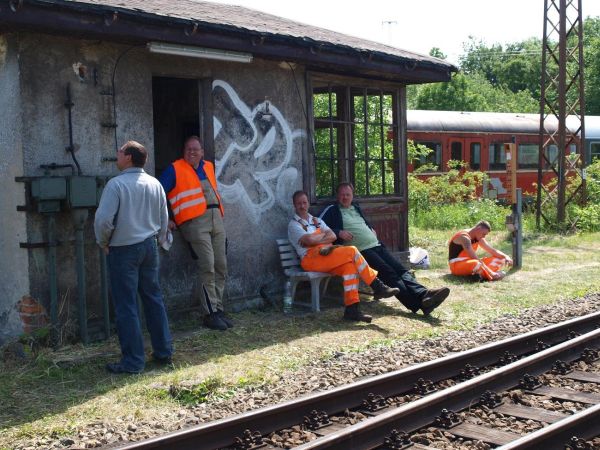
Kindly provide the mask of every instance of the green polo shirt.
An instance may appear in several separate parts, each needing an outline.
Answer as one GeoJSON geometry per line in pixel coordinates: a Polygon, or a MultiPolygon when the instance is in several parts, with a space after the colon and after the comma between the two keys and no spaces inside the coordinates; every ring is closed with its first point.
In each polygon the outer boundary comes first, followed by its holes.
{"type": "Polygon", "coordinates": [[[372,248],[380,244],[375,234],[367,225],[364,220],[354,206],[346,208],[340,206],[344,230],[348,231],[353,234],[353,240],[349,241],[344,241],[344,245],[352,245],[356,247],[361,251],[367,249],[372,248]]]}

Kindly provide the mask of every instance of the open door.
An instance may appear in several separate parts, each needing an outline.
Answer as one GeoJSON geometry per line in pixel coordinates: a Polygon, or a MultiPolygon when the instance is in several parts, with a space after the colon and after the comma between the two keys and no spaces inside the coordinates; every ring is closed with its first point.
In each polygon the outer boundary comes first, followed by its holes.
{"type": "Polygon", "coordinates": [[[201,136],[200,119],[200,96],[198,80],[177,78],[153,77],[153,103],[155,172],[158,177],[171,162],[181,157],[181,151],[183,147],[183,141],[189,136],[194,135],[201,136]]]}

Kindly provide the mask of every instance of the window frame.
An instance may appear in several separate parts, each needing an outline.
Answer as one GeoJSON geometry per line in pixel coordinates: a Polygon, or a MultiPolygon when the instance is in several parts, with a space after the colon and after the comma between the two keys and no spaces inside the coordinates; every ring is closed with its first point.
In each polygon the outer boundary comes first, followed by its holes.
{"type": "Polygon", "coordinates": [[[364,126],[364,157],[365,171],[364,180],[365,192],[360,192],[355,187],[355,196],[362,202],[375,202],[383,200],[392,203],[406,201],[407,184],[406,173],[406,116],[402,113],[406,108],[406,99],[405,86],[394,83],[374,81],[310,72],[307,76],[307,95],[309,99],[309,125],[311,132],[309,159],[309,176],[305,181],[305,186],[310,186],[311,203],[317,204],[328,203],[335,197],[335,189],[340,181],[349,181],[356,185],[357,178],[356,167],[361,158],[357,157],[357,151],[355,139],[357,127],[364,126]],[[337,170],[336,174],[331,173],[328,189],[321,189],[317,184],[319,169],[317,164],[325,159],[318,148],[317,135],[324,128],[330,128],[329,144],[334,150],[337,145],[337,152],[329,155],[333,162],[330,171],[337,170]],[[315,117],[314,101],[317,94],[336,93],[336,114],[331,114],[331,103],[329,117],[315,117]],[[367,99],[378,96],[378,121],[369,122],[364,110],[371,104],[364,101],[358,101],[364,108],[362,113],[354,112],[355,99],[367,99]],[[381,177],[380,192],[369,193],[371,165],[380,165],[376,176],[381,177]],[[373,126],[380,142],[371,148],[368,142],[368,132],[373,126]],[[391,96],[390,114],[391,122],[387,121],[384,115],[385,96],[391,96]],[[332,137],[332,133],[335,129],[337,138],[334,144],[332,137]],[[377,155],[371,154],[372,148],[376,149],[377,155]],[[387,157],[390,150],[391,143],[391,157],[387,157]],[[392,176],[390,184],[389,172],[392,176]]]}
{"type": "Polygon", "coordinates": [[[477,171],[482,171],[482,150],[483,144],[479,141],[474,141],[469,143],[469,166],[470,170],[477,171]],[[478,159],[477,167],[475,167],[473,162],[475,155],[477,155],[476,159],[478,159]],[[475,146],[479,147],[478,148],[478,152],[475,151],[475,146]]]}
{"type": "Polygon", "coordinates": [[[527,142],[523,142],[518,144],[517,149],[517,170],[537,170],[539,165],[539,144],[535,143],[527,142]],[[534,162],[526,163],[522,163],[522,157],[525,153],[524,151],[524,147],[528,147],[532,148],[535,152],[534,158],[534,162]]]}
{"type": "Polygon", "coordinates": [[[442,171],[442,165],[443,145],[442,141],[431,140],[427,141],[420,141],[414,140],[414,145],[422,145],[432,150],[428,157],[421,156],[418,160],[413,162],[413,170],[415,170],[422,166],[426,164],[431,164],[436,165],[437,169],[433,171],[427,171],[422,173],[438,173],[442,171]],[[428,160],[433,156],[433,161],[428,160]]]}
{"type": "Polygon", "coordinates": [[[600,158],[600,141],[592,141],[591,140],[589,150],[590,148],[590,158],[589,163],[591,164],[594,160],[594,158],[600,158]],[[597,153],[592,150],[597,147],[598,149],[597,153]]]}
{"type": "Polygon", "coordinates": [[[488,171],[506,171],[506,155],[504,151],[504,143],[500,142],[490,142],[488,146],[488,171]],[[500,157],[500,161],[498,162],[492,160],[492,145],[494,148],[494,154],[498,149],[500,157]],[[501,165],[501,167],[497,166],[501,165]]]}

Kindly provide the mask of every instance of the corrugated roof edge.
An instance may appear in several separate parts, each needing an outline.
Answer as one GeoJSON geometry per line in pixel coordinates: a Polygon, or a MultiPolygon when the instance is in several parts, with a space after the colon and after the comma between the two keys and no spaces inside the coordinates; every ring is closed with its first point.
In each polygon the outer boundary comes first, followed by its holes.
{"type": "MultiPolygon", "coordinates": [[[[375,57],[385,62],[407,64],[407,68],[416,63],[421,67],[449,74],[458,70],[453,64],[437,58],[390,47],[382,44],[346,35],[321,28],[310,26],[306,27],[315,30],[322,31],[336,38],[347,39],[349,43],[338,43],[325,40],[314,39],[308,36],[299,36],[273,31],[258,31],[248,27],[207,21],[192,17],[188,18],[178,17],[165,13],[161,14],[138,8],[129,8],[122,4],[113,4],[109,1],[40,0],[28,0],[27,5],[37,4],[43,7],[59,7],[84,13],[89,12],[103,13],[110,12],[116,12],[135,19],[164,24],[165,21],[175,24],[188,25],[195,23],[206,29],[228,34],[249,36],[290,43],[303,47],[317,47],[319,51],[324,50],[334,53],[347,54],[348,50],[364,55],[364,58],[370,60],[375,57]],[[352,45],[360,42],[363,46],[352,45]],[[389,52],[382,50],[389,48],[389,52]]],[[[305,25],[255,10],[236,6],[235,8],[246,10],[268,18],[275,18],[294,25],[305,25]]]]}

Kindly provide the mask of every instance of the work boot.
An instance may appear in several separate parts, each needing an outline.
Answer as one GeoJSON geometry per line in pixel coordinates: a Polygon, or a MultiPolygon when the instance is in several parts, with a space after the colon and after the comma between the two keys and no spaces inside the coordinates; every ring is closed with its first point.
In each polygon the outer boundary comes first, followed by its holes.
{"type": "Polygon", "coordinates": [[[400,293],[400,290],[397,288],[392,288],[383,283],[379,278],[375,278],[370,286],[373,290],[373,295],[375,300],[378,300],[382,298],[388,298],[396,295],[400,293]]]}
{"type": "Polygon", "coordinates": [[[224,331],[228,329],[226,323],[215,313],[211,313],[203,318],[203,322],[205,326],[211,329],[216,330],[224,331]]]}
{"type": "Polygon", "coordinates": [[[450,292],[449,288],[445,287],[434,289],[429,289],[423,299],[421,308],[424,314],[424,315],[428,315],[436,308],[441,305],[448,296],[450,292]]]}
{"type": "Polygon", "coordinates": [[[233,328],[234,326],[233,322],[225,315],[224,311],[219,310],[218,309],[216,313],[221,320],[221,321],[225,323],[228,328],[233,328]]]}
{"type": "Polygon", "coordinates": [[[371,323],[372,319],[372,316],[362,313],[359,306],[358,302],[351,305],[345,307],[344,316],[342,317],[346,320],[356,321],[360,321],[368,323],[371,323]]]}

